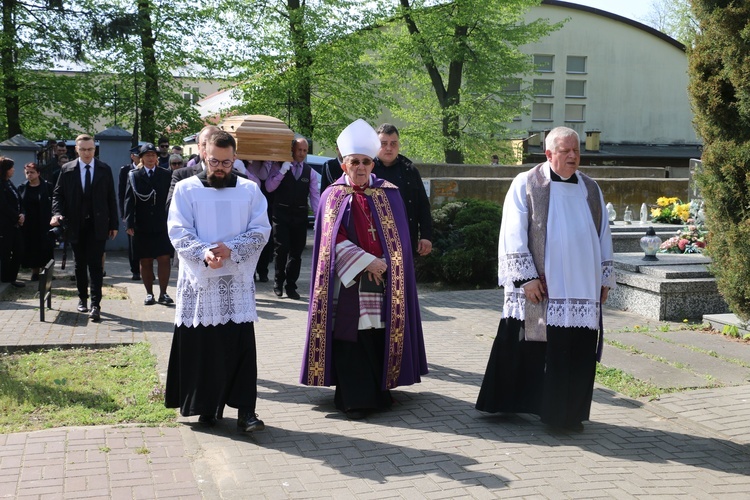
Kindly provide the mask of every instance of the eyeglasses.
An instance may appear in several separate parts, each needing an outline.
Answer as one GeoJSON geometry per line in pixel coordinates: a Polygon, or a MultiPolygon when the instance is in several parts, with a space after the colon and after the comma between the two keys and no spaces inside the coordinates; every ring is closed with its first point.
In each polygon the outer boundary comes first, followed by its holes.
{"type": "Polygon", "coordinates": [[[179,161],[175,162],[171,162],[171,165],[182,165],[183,163],[182,161],[179,161]]]}
{"type": "Polygon", "coordinates": [[[220,160],[213,158],[209,158],[208,157],[207,162],[211,167],[218,167],[220,164],[223,168],[227,169],[232,167],[234,162],[234,160],[232,159],[220,160]]]}
{"type": "Polygon", "coordinates": [[[366,167],[370,166],[373,162],[370,158],[366,158],[362,160],[356,159],[350,159],[347,161],[348,165],[352,166],[353,167],[357,167],[361,164],[366,167]]]}
{"type": "Polygon", "coordinates": [[[170,146],[167,144],[161,144],[157,147],[162,148],[167,148],[170,146]]]}

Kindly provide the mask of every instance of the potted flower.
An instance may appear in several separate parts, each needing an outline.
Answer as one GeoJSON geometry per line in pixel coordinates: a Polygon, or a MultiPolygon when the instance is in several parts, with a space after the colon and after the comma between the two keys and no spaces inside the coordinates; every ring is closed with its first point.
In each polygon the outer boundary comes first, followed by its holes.
{"type": "Polygon", "coordinates": [[[687,224],[681,229],[677,231],[676,235],[663,242],[660,247],[659,253],[702,253],[706,246],[706,241],[708,232],[702,224],[696,224],[694,219],[689,219],[687,224]]]}
{"type": "Polygon", "coordinates": [[[656,223],[675,224],[683,224],[687,222],[690,217],[690,205],[683,203],[678,197],[658,197],[655,207],[651,209],[651,213],[652,221],[656,223]]]}

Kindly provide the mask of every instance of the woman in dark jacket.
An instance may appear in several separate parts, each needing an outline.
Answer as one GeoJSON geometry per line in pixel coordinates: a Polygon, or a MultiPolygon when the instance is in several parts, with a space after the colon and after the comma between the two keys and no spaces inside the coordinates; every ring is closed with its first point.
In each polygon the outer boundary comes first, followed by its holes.
{"type": "Polygon", "coordinates": [[[25,218],[22,207],[20,194],[11,181],[14,171],[14,160],[0,155],[0,281],[10,283],[15,287],[24,287],[24,283],[17,281],[23,242],[20,228],[23,226],[25,218]]]}
{"type": "Polygon", "coordinates": [[[53,186],[41,178],[37,163],[29,163],[24,166],[24,172],[27,180],[19,186],[18,190],[20,194],[26,219],[22,228],[25,250],[20,264],[25,268],[31,268],[32,272],[31,280],[36,282],[39,278],[39,272],[53,257],[53,242],[49,235],[53,186]]]}

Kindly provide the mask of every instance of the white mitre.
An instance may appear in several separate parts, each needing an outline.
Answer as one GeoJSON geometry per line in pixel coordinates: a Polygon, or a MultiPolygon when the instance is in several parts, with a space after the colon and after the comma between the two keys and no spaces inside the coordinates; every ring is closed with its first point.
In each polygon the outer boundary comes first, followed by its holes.
{"type": "Polygon", "coordinates": [[[337,144],[342,157],[354,154],[359,154],[367,156],[371,158],[375,158],[380,150],[380,141],[376,132],[367,122],[362,119],[358,119],[346,127],[337,138],[337,144]]]}

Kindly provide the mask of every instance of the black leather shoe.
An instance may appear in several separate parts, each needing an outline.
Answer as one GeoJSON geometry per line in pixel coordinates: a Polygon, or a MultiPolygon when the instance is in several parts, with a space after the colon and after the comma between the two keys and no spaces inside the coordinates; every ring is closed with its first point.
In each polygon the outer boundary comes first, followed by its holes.
{"type": "Polygon", "coordinates": [[[94,322],[96,322],[100,321],[100,310],[99,306],[92,306],[89,315],[89,319],[94,322]]]}
{"type": "Polygon", "coordinates": [[[264,275],[260,274],[258,280],[260,282],[268,282],[269,280],[267,273],[266,275],[264,275]]]}
{"type": "Polygon", "coordinates": [[[164,293],[159,296],[158,301],[161,304],[166,305],[170,305],[174,304],[174,301],[168,294],[164,293]]]}
{"type": "Polygon", "coordinates": [[[77,311],[81,313],[85,313],[88,312],[87,301],[84,299],[80,299],[77,307],[77,311]]]}
{"type": "Polygon", "coordinates": [[[239,430],[244,432],[248,432],[261,431],[265,429],[265,425],[263,421],[258,418],[257,414],[253,413],[248,413],[246,414],[239,414],[237,424],[239,430]]]}
{"type": "Polygon", "coordinates": [[[286,289],[287,296],[291,299],[297,300],[300,299],[300,295],[296,290],[292,289],[286,289]]]}
{"type": "Polygon", "coordinates": [[[281,297],[282,297],[283,293],[282,289],[280,287],[276,286],[274,286],[274,292],[276,296],[281,297]]]}
{"type": "Polygon", "coordinates": [[[10,283],[11,285],[12,286],[16,288],[21,288],[25,287],[25,283],[18,281],[14,281],[10,283]]]}
{"type": "Polygon", "coordinates": [[[133,273],[131,279],[134,281],[140,281],[141,279],[141,275],[138,273],[133,273]]]}
{"type": "Polygon", "coordinates": [[[215,416],[211,415],[200,415],[199,419],[198,420],[199,424],[205,427],[212,427],[216,424],[217,420],[215,416]]]}

